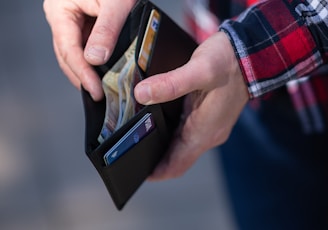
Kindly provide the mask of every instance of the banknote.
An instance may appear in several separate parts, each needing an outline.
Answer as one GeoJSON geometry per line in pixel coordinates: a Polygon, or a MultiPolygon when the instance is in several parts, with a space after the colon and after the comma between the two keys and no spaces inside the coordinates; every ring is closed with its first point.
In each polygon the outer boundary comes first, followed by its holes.
{"type": "Polygon", "coordinates": [[[136,68],[134,56],[135,55],[136,39],[133,42],[123,55],[113,66],[105,75],[102,80],[102,84],[106,99],[106,108],[105,117],[102,129],[100,134],[97,140],[101,143],[110,136],[111,136],[113,132],[119,128],[124,124],[135,114],[136,110],[136,105],[133,94],[133,90],[137,80],[136,77],[140,78],[136,73],[135,66],[136,68]]]}
{"type": "Polygon", "coordinates": [[[103,88],[106,98],[106,113],[104,123],[104,125],[101,133],[102,133],[103,138],[106,138],[112,134],[112,133],[115,129],[118,118],[119,108],[118,81],[117,77],[114,72],[109,71],[105,76],[103,79],[103,88]]]}
{"type": "Polygon", "coordinates": [[[132,89],[133,75],[135,68],[135,63],[134,59],[130,59],[126,64],[122,70],[118,78],[119,98],[119,106],[120,106],[118,119],[116,128],[118,128],[125,124],[127,120],[128,120],[134,115],[133,102],[133,94],[132,89]]]}

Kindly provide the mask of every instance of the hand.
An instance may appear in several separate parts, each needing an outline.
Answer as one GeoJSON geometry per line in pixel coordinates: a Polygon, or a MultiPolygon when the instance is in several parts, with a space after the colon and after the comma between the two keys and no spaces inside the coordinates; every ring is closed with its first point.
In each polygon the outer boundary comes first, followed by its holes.
{"type": "Polygon", "coordinates": [[[100,100],[103,96],[103,92],[100,79],[93,69],[91,65],[98,65],[106,63],[110,56],[115,46],[118,36],[125,21],[136,0],[44,0],[44,10],[53,35],[53,41],[55,53],[60,66],[71,82],[78,88],[82,85],[90,93],[94,100],[100,100]]]}
{"type": "Polygon", "coordinates": [[[183,95],[187,95],[185,103],[184,114],[185,118],[177,132],[168,152],[148,180],[159,180],[172,178],[180,176],[189,169],[202,154],[213,147],[224,143],[227,139],[242,110],[249,98],[247,89],[231,44],[226,35],[222,32],[217,32],[197,48],[187,64],[175,70],[147,78],[138,84],[135,89],[135,95],[137,100],[143,104],[148,104],[159,103],[175,99],[183,95]]]}

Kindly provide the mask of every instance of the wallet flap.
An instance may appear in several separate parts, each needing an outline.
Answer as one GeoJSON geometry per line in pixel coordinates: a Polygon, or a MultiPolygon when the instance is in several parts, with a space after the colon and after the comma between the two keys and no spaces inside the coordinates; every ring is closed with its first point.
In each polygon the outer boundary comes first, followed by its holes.
{"type": "MultiPolygon", "coordinates": [[[[163,11],[152,3],[148,2],[145,6],[139,29],[138,37],[138,41],[136,49],[136,59],[137,59],[141,50],[142,41],[146,32],[148,21],[153,9],[157,10],[160,15],[160,19],[157,33],[154,39],[154,43],[152,51],[150,55],[147,71],[143,71],[139,65],[138,67],[144,77],[152,76],[156,74],[163,73],[173,70],[187,63],[197,46],[197,44],[193,38],[180,27],[163,11]]],[[[164,103],[161,104],[169,132],[172,134],[179,124],[181,115],[183,108],[183,96],[173,101],[164,103]]]]}

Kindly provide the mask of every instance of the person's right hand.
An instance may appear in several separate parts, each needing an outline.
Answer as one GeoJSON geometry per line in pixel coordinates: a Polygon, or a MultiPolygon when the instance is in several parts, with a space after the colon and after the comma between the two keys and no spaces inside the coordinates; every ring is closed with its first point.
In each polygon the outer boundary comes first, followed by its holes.
{"type": "Polygon", "coordinates": [[[156,104],[173,100],[182,96],[186,95],[183,114],[180,121],[180,125],[175,134],[166,154],[149,178],[149,180],[161,180],[175,178],[182,175],[196,162],[199,157],[213,147],[221,145],[228,139],[233,128],[242,110],[249,100],[248,89],[240,68],[240,66],[229,38],[224,32],[217,32],[197,47],[190,59],[185,65],[171,71],[151,76],[138,83],[134,90],[135,96],[138,102],[145,105],[156,104]]]}
{"type": "Polygon", "coordinates": [[[103,96],[103,92],[100,79],[93,69],[91,65],[98,65],[106,63],[113,51],[118,37],[124,23],[136,0],[44,0],[44,9],[47,20],[51,28],[55,53],[60,66],[71,82],[78,88],[82,85],[91,95],[94,100],[100,100],[103,96]]]}

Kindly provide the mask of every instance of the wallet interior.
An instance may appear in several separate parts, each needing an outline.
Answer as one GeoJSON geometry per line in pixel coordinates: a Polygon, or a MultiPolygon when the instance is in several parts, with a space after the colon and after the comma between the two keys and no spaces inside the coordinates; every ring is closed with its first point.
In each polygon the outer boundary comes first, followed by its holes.
{"type": "MultiPolygon", "coordinates": [[[[126,203],[144,181],[152,172],[165,153],[169,145],[174,132],[178,126],[183,108],[183,97],[170,102],[155,105],[145,106],[131,119],[124,125],[112,134],[112,136],[100,144],[97,139],[101,131],[105,116],[106,108],[106,98],[98,102],[93,101],[88,92],[82,88],[82,97],[84,106],[86,126],[85,133],[85,152],[97,170],[108,190],[118,210],[122,209],[126,203]],[[107,166],[103,159],[104,154],[112,147],[147,113],[151,114],[156,128],[132,147],[113,163],[107,166]]],[[[151,10],[156,9],[161,15],[160,25],[156,36],[149,67],[144,73],[139,66],[137,68],[143,78],[172,70],[184,64],[188,61],[197,45],[193,39],[160,9],[152,3],[147,1],[139,1],[131,12],[122,30],[115,49],[109,61],[104,65],[94,67],[101,79],[105,74],[123,54],[138,35],[135,61],[139,52],[151,10]]]]}

